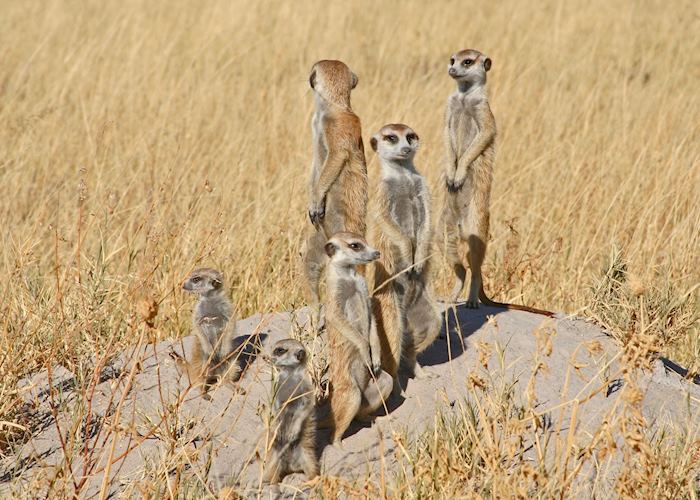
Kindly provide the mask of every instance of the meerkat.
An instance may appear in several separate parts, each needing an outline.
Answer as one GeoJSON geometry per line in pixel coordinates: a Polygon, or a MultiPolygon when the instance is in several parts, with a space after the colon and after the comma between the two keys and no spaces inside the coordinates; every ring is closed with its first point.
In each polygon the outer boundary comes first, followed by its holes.
{"type": "Polygon", "coordinates": [[[367,174],[360,120],[351,108],[350,95],[358,82],[357,76],[341,61],[323,60],[314,64],[308,81],[315,94],[315,112],[311,121],[313,154],[309,190],[309,203],[308,214],[313,227],[302,252],[307,299],[316,308],[319,304],[319,282],[326,260],[324,245],[328,238],[338,232],[349,231],[364,237],[366,228],[367,174]]]}
{"type": "Polygon", "coordinates": [[[403,358],[406,367],[419,377],[427,376],[416,360],[416,355],[426,349],[438,336],[441,326],[441,318],[435,303],[426,286],[429,274],[429,257],[432,237],[430,192],[424,178],[417,170],[414,164],[414,157],[420,146],[420,139],[413,129],[403,124],[387,124],[371,137],[370,145],[380,158],[381,179],[375,192],[370,229],[370,238],[381,253],[381,258],[374,263],[374,310],[382,349],[382,368],[394,378],[397,391],[397,376],[403,358]]]}
{"type": "Polygon", "coordinates": [[[330,260],[327,276],[326,325],[329,342],[330,421],[333,428],[332,443],[339,446],[343,436],[353,419],[365,419],[382,405],[391,392],[393,385],[392,377],[381,369],[380,343],[373,317],[367,285],[363,276],[357,271],[356,266],[369,263],[379,258],[379,252],[368,245],[364,239],[358,235],[342,231],[334,235],[324,246],[330,260]]]}
{"type": "Polygon", "coordinates": [[[193,346],[189,362],[178,359],[194,380],[202,382],[202,391],[206,395],[210,387],[223,378],[232,382],[239,381],[242,370],[236,358],[237,350],[235,344],[235,321],[232,304],[225,295],[223,287],[223,276],[219,271],[209,268],[201,268],[192,272],[183,284],[183,290],[199,295],[199,299],[194,309],[192,319],[194,333],[198,339],[193,346]]]}
{"type": "Polygon", "coordinates": [[[457,278],[457,282],[451,297],[454,302],[458,300],[466,282],[466,270],[460,255],[465,242],[467,247],[467,260],[471,276],[467,307],[478,308],[480,299],[486,305],[529,311],[550,316],[554,313],[524,306],[494,302],[487,296],[483,287],[482,270],[489,232],[491,187],[495,155],[496,123],[490,108],[486,88],[487,73],[492,65],[491,59],[479,51],[468,49],[457,52],[451,57],[448,68],[448,75],[457,81],[458,89],[449,96],[445,113],[444,132],[446,151],[445,179],[446,189],[443,217],[445,232],[446,256],[457,278]]]}
{"type": "Polygon", "coordinates": [[[315,450],[316,431],[315,402],[312,385],[306,372],[306,350],[299,341],[292,339],[285,339],[277,342],[273,347],[271,361],[279,373],[272,408],[275,420],[272,446],[267,455],[262,479],[269,483],[278,483],[287,473],[303,472],[310,480],[318,475],[319,466],[315,450]]]}

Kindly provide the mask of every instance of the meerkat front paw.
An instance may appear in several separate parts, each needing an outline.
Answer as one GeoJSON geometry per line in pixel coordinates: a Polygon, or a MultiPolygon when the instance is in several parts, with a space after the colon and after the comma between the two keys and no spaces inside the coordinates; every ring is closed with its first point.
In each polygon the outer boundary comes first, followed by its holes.
{"type": "Polygon", "coordinates": [[[326,201],[325,197],[323,198],[312,202],[309,207],[308,212],[311,223],[315,226],[320,225],[325,216],[325,209],[326,201]]]}

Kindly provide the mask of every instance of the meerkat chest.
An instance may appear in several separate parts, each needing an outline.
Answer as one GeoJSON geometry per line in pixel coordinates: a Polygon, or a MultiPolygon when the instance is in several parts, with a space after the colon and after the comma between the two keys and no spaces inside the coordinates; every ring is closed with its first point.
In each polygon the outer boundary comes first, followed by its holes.
{"type": "Polygon", "coordinates": [[[353,327],[362,332],[368,332],[369,328],[369,312],[367,308],[368,290],[365,282],[359,276],[338,281],[339,302],[342,306],[342,314],[353,327]]]}
{"type": "Polygon", "coordinates": [[[403,233],[414,239],[415,239],[417,231],[424,219],[423,200],[421,194],[421,187],[419,179],[413,179],[412,176],[406,175],[399,177],[385,179],[385,187],[389,201],[389,209],[392,220],[401,228],[403,233]]]}
{"type": "Polygon", "coordinates": [[[200,328],[211,340],[215,341],[218,335],[226,325],[229,320],[230,312],[226,304],[216,300],[203,300],[199,303],[195,313],[195,321],[200,328]]]}
{"type": "Polygon", "coordinates": [[[448,125],[452,146],[458,154],[462,154],[471,144],[479,131],[479,124],[476,116],[476,104],[472,99],[466,98],[454,98],[451,102],[450,110],[448,116],[448,125]]]}

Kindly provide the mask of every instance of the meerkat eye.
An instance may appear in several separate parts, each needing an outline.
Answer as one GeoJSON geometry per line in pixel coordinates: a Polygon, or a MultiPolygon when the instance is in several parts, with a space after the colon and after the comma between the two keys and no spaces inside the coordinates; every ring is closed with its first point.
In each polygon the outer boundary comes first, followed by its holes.
{"type": "Polygon", "coordinates": [[[197,283],[201,282],[202,278],[198,276],[192,278],[193,283],[197,283]]]}
{"type": "Polygon", "coordinates": [[[464,65],[466,66],[470,66],[473,62],[473,60],[471,59],[465,59],[463,62],[464,65]]]}
{"type": "Polygon", "coordinates": [[[395,144],[398,142],[398,138],[396,135],[392,134],[391,135],[387,135],[385,138],[387,141],[393,144],[395,144]]]}
{"type": "Polygon", "coordinates": [[[450,60],[450,65],[454,65],[455,60],[456,59],[452,58],[450,60]]]}
{"type": "Polygon", "coordinates": [[[287,351],[283,348],[277,348],[273,350],[273,355],[278,356],[282,355],[287,351]]]}
{"type": "Polygon", "coordinates": [[[362,246],[358,243],[354,242],[349,245],[353,250],[359,250],[361,247],[362,246]]]}

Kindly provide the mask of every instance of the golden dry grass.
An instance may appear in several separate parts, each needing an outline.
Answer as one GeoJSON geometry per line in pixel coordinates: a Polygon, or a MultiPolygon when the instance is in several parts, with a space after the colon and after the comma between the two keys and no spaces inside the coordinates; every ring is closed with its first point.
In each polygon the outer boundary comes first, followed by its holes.
{"type": "MultiPolygon", "coordinates": [[[[680,305],[684,322],[655,324],[671,333],[658,348],[698,371],[697,284],[700,280],[700,36],[700,18],[696,2],[543,2],[536,6],[520,2],[302,2],[33,1],[0,1],[0,213],[2,217],[0,328],[0,420],[14,420],[15,382],[27,373],[59,360],[77,373],[93,351],[132,341],[143,331],[152,339],[186,334],[190,303],[180,291],[180,282],[193,267],[204,264],[221,268],[227,276],[239,317],[302,305],[297,255],[308,223],[305,215],[312,101],[306,77],[313,62],[322,58],[344,59],[361,79],[352,99],[367,137],[384,123],[402,121],[414,127],[424,142],[416,163],[430,180],[438,207],[442,151],[441,122],[445,99],[454,86],[446,74],[446,63],[452,50],[475,47],[491,56],[490,95],[499,130],[492,210],[492,235],[486,265],[487,286],[494,298],[570,312],[592,313],[623,336],[635,329],[636,307],[645,315],[645,292],[680,305]],[[627,314],[619,325],[614,314],[601,313],[599,280],[614,246],[626,259],[630,286],[629,303],[603,304],[627,314]]],[[[438,290],[447,289],[446,273],[439,272],[438,290]]],[[[377,161],[368,150],[370,173],[376,175],[377,161]]]]}

